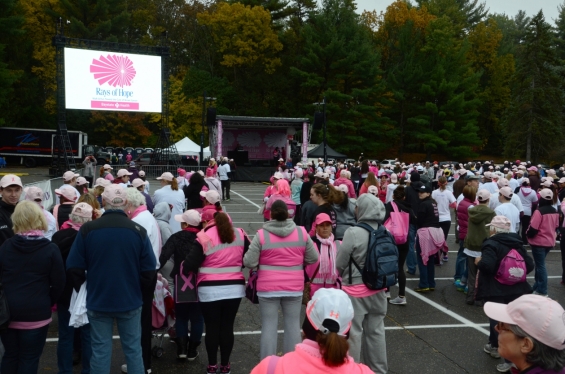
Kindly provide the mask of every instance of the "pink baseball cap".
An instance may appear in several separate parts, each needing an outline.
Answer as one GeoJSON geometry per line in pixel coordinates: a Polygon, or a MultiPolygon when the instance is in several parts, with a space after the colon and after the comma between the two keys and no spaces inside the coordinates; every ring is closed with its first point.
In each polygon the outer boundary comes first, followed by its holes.
{"type": "Polygon", "coordinates": [[[150,182],[146,181],[141,180],[143,179],[137,178],[132,181],[132,186],[135,188],[137,188],[141,186],[149,184],[149,183],[150,182]]]}
{"type": "Polygon", "coordinates": [[[561,184],[565,183],[565,177],[563,177],[559,179],[558,183],[561,184]]]}
{"type": "Polygon", "coordinates": [[[491,195],[489,191],[485,189],[482,189],[478,191],[477,195],[477,199],[480,201],[485,201],[490,199],[491,195]]]}
{"type": "Polygon", "coordinates": [[[8,174],[1,178],[0,182],[0,186],[1,188],[5,188],[12,185],[16,185],[22,187],[23,189],[22,181],[21,183],[21,178],[13,174],[8,174]]]}
{"type": "Polygon", "coordinates": [[[32,201],[40,200],[43,201],[44,199],[44,194],[41,188],[33,186],[29,187],[24,188],[25,200],[32,201]]]}
{"type": "Polygon", "coordinates": [[[107,170],[108,169],[113,170],[113,168],[108,164],[104,164],[103,169],[107,170]]]}
{"type": "Polygon", "coordinates": [[[77,180],[77,186],[87,185],[90,183],[85,179],[87,178],[82,177],[78,177],[77,180]]]}
{"type": "Polygon", "coordinates": [[[180,176],[184,176],[186,174],[186,170],[182,169],[183,168],[179,168],[178,167],[177,172],[179,175],[180,176]]]}
{"type": "Polygon", "coordinates": [[[105,179],[106,178],[98,178],[97,177],[96,182],[93,186],[94,187],[106,187],[110,185],[111,185],[111,183],[110,181],[105,179]]]}
{"type": "Polygon", "coordinates": [[[74,190],[73,190],[69,188],[63,188],[59,189],[55,189],[55,191],[54,191],[57,195],[65,197],[66,199],[71,201],[73,202],[77,200],[77,196],[74,190]]]}
{"type": "Polygon", "coordinates": [[[550,189],[546,188],[543,188],[539,193],[541,198],[545,199],[546,200],[552,200],[553,198],[553,193],[550,189]]]}
{"type": "Polygon", "coordinates": [[[107,187],[106,187],[102,195],[103,200],[115,206],[122,206],[127,204],[127,193],[126,189],[117,184],[113,184],[107,187]]]}
{"type": "Polygon", "coordinates": [[[340,184],[340,185],[336,187],[336,189],[342,192],[347,193],[348,193],[349,189],[348,191],[348,186],[344,184],[340,184]]]}
{"type": "Polygon", "coordinates": [[[92,217],[93,207],[88,204],[83,202],[77,204],[73,207],[72,214],[85,218],[90,218],[92,217]]]}
{"type": "Polygon", "coordinates": [[[350,329],[354,313],[351,301],[344,291],[337,289],[322,288],[316,291],[306,308],[306,315],[309,321],[314,328],[324,333],[331,331],[332,326],[326,327],[323,322],[327,320],[332,320],[337,323],[337,327],[338,331],[332,331],[344,337],[350,329]]]}
{"type": "Polygon", "coordinates": [[[513,193],[510,187],[503,187],[499,189],[499,193],[505,197],[511,199],[513,195],[513,193]]]}
{"type": "Polygon", "coordinates": [[[161,176],[156,178],[158,180],[173,181],[174,177],[175,178],[172,173],[168,172],[164,172],[161,176]]]}
{"type": "Polygon", "coordinates": [[[124,176],[129,176],[133,174],[134,173],[130,173],[127,169],[120,169],[117,173],[117,177],[120,178],[124,176]]]}
{"type": "Polygon", "coordinates": [[[214,204],[220,201],[221,200],[220,196],[218,192],[213,190],[210,190],[206,191],[202,191],[200,192],[200,196],[206,199],[209,203],[214,204]]]}
{"type": "Polygon", "coordinates": [[[203,209],[201,215],[202,222],[207,222],[214,219],[214,215],[219,212],[220,211],[218,211],[214,209],[203,209]]]}
{"type": "Polygon", "coordinates": [[[549,347],[559,350],[565,349],[565,311],[559,303],[549,298],[539,295],[528,294],[520,297],[508,304],[503,304],[491,302],[486,302],[484,306],[484,311],[487,316],[497,321],[518,326],[536,340],[549,347]]]}
{"type": "Polygon", "coordinates": [[[367,192],[371,194],[376,195],[378,194],[378,188],[376,186],[372,185],[370,187],[369,185],[367,192]]]}
{"type": "Polygon", "coordinates": [[[550,187],[552,186],[552,182],[550,180],[546,180],[542,182],[541,185],[545,187],[550,187]]]}
{"type": "Polygon", "coordinates": [[[202,220],[202,215],[196,210],[192,209],[186,211],[182,214],[174,216],[175,221],[180,222],[184,222],[191,226],[199,226],[202,220]]]}
{"type": "Polygon", "coordinates": [[[507,217],[500,215],[496,215],[491,221],[491,223],[484,225],[487,226],[492,226],[497,227],[503,229],[508,229],[508,231],[511,227],[511,222],[507,217]]]}
{"type": "Polygon", "coordinates": [[[332,222],[331,219],[328,214],[324,213],[322,213],[317,215],[315,220],[314,222],[314,226],[316,226],[325,222],[327,222],[331,223],[332,222]]]}
{"type": "Polygon", "coordinates": [[[522,178],[521,184],[522,183],[527,183],[529,186],[530,182],[529,178],[525,177],[527,178],[522,178]]]}
{"type": "Polygon", "coordinates": [[[394,174],[391,174],[390,178],[392,183],[396,183],[398,182],[398,178],[397,174],[393,173],[394,174]]]}
{"type": "Polygon", "coordinates": [[[66,171],[63,175],[63,180],[66,181],[70,181],[75,178],[80,176],[80,175],[75,173],[72,171],[66,171]]]}
{"type": "Polygon", "coordinates": [[[282,173],[280,172],[275,172],[273,177],[276,179],[283,179],[284,177],[282,173]]]}
{"type": "Polygon", "coordinates": [[[500,178],[497,182],[497,184],[498,188],[507,187],[509,186],[509,181],[505,178],[500,178]]]}
{"type": "Polygon", "coordinates": [[[529,171],[536,171],[537,173],[538,169],[536,166],[532,166],[526,169],[529,171]]]}

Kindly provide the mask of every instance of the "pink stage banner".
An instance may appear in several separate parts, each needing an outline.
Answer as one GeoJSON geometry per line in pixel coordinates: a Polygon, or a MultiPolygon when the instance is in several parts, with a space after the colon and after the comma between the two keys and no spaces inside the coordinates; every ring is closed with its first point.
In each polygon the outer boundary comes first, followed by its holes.
{"type": "Polygon", "coordinates": [[[116,110],[139,110],[139,103],[127,102],[104,101],[91,101],[91,108],[96,109],[108,109],[110,108],[116,110]]]}
{"type": "Polygon", "coordinates": [[[276,147],[283,151],[287,143],[287,138],[286,129],[272,129],[268,130],[256,129],[224,129],[222,140],[222,154],[226,156],[228,151],[235,150],[238,145],[248,152],[249,159],[271,159],[273,156],[273,152],[276,147]]]}

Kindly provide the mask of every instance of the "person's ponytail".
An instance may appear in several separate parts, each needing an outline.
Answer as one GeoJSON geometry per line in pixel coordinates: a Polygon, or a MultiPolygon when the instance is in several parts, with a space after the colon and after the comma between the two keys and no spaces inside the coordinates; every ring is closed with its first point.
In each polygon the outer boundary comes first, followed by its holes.
{"type": "Polygon", "coordinates": [[[347,359],[347,353],[349,349],[349,344],[345,337],[340,336],[334,332],[329,332],[327,335],[319,331],[315,339],[319,345],[320,352],[325,365],[329,367],[338,367],[346,363],[347,359]]]}
{"type": "Polygon", "coordinates": [[[235,235],[233,226],[230,222],[229,217],[224,212],[218,212],[214,214],[214,219],[217,229],[220,240],[223,243],[232,243],[235,239],[235,235]]]}
{"type": "Polygon", "coordinates": [[[170,184],[171,184],[171,189],[174,191],[178,191],[178,183],[176,178],[173,178],[173,179],[170,184]]]}

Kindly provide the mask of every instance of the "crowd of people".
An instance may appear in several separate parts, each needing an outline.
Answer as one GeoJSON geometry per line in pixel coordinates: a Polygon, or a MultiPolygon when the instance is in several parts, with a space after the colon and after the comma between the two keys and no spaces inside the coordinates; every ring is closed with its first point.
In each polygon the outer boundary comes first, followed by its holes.
{"type": "Polygon", "coordinates": [[[400,163],[382,168],[367,159],[357,164],[336,163],[280,164],[266,189],[261,213],[265,222],[251,240],[243,229],[234,226],[222,203],[230,200],[230,182],[235,175],[224,157],[218,164],[212,158],[205,171],[189,172],[179,168],[176,176],[167,171],[157,178],[162,186],[151,194],[144,172],[134,166],[114,172],[111,164],[100,167],[100,177],[91,182],[70,170],[63,175],[63,185],[55,191],[58,200],[50,212],[43,208],[45,192],[36,187],[23,188],[21,178],[10,174],[0,179],[0,263],[3,288],[10,312],[10,323],[0,335],[5,351],[0,367],[2,373],[36,373],[54,309],[58,316],[57,364],[60,372],[72,372],[73,364],[82,364],[83,372],[109,373],[111,364],[113,326],[116,322],[126,362],[121,371],[138,374],[151,372],[152,330],[157,328],[155,314],[174,311],[174,330],[170,319],[160,318],[158,324],[167,324],[180,360],[194,361],[203,340],[207,354],[207,373],[230,374],[235,321],[243,296],[258,304],[261,320],[260,361],[251,373],[313,372],[360,373],[388,373],[384,320],[388,304],[407,307],[406,273],[420,275],[416,293],[435,292],[435,268],[449,260],[446,241],[454,215],[459,249],[455,259],[454,288],[465,293],[466,304],[483,307],[490,322],[490,339],[482,349],[492,357],[506,360],[496,366],[499,372],[565,373],[565,310],[548,296],[545,257],[564,228],[560,214],[565,188],[563,171],[543,170],[519,161],[496,166],[489,162],[441,166],[436,163],[408,164],[400,163]],[[377,289],[367,284],[363,274],[371,244],[371,235],[384,226],[398,249],[398,294],[393,299],[390,288],[377,289]],[[277,357],[278,308],[284,317],[283,357],[277,357]],[[156,300],[156,290],[167,289],[170,303],[156,300]],[[536,272],[533,286],[526,281],[526,274],[536,272]],[[248,268],[253,276],[246,282],[243,269],[248,268]],[[302,304],[306,306],[306,319],[300,320],[302,304]]]}

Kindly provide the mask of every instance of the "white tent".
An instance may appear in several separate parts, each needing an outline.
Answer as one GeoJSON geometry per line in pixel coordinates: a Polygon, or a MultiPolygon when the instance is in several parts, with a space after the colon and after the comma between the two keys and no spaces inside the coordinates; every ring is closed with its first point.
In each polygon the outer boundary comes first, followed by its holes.
{"type": "MultiPolygon", "coordinates": [[[[179,155],[184,156],[191,155],[196,156],[200,156],[200,146],[187,137],[185,137],[175,144],[179,155]]],[[[211,155],[209,147],[203,149],[204,158],[208,158],[211,155]]]]}

